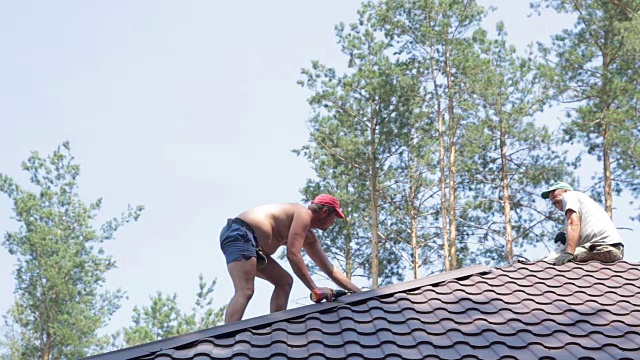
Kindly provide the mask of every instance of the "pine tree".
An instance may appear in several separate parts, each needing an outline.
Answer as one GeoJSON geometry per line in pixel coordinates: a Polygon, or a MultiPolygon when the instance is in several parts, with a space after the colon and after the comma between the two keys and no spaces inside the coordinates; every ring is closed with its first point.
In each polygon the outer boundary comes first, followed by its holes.
{"type": "Polygon", "coordinates": [[[106,273],[115,267],[115,262],[99,245],[105,241],[113,239],[116,232],[123,224],[139,219],[143,206],[131,207],[120,217],[109,220],[97,229],[91,223],[96,217],[101,207],[102,199],[86,205],[77,194],[80,166],[74,162],[68,141],[64,143],[44,159],[35,151],[21,167],[29,173],[31,182],[38,191],[32,192],[19,185],[7,175],[0,173],[0,190],[12,200],[15,219],[20,225],[17,231],[5,233],[3,244],[18,262],[14,273],[16,301],[4,319],[8,326],[17,329],[9,347],[11,359],[76,359],[86,356],[95,345],[105,341],[97,335],[97,330],[103,327],[117,309],[123,294],[122,290],[106,291],[102,289],[106,273]]]}
{"type": "Polygon", "coordinates": [[[154,295],[150,297],[150,305],[141,307],[135,306],[133,310],[132,324],[113,335],[115,348],[129,347],[191,332],[216,326],[223,322],[226,305],[216,310],[212,309],[214,287],[216,283],[215,279],[209,284],[204,279],[203,275],[199,274],[199,288],[194,306],[189,313],[184,313],[179,307],[177,301],[177,294],[167,295],[159,291],[154,295]]]}

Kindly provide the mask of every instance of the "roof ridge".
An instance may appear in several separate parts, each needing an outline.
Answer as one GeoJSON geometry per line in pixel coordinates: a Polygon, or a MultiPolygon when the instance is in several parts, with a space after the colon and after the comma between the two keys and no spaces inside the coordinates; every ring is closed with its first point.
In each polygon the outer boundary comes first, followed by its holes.
{"type": "MultiPolygon", "coordinates": [[[[579,267],[595,263],[612,266],[617,264],[624,263],[628,265],[636,266],[640,266],[640,262],[632,262],[622,259],[624,260],[619,260],[612,263],[608,262],[603,262],[599,260],[590,260],[586,262],[570,262],[566,264],[571,264],[579,267]]],[[[527,261],[520,259],[514,261],[506,266],[499,268],[503,268],[513,266],[517,264],[535,264],[542,263],[549,266],[559,266],[548,262],[543,259],[532,261],[527,261]]]]}

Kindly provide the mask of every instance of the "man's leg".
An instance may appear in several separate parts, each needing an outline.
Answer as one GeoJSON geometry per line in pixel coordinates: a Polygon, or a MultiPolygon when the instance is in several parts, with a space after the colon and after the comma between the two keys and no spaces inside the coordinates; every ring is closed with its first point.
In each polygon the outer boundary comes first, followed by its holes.
{"type": "Polygon", "coordinates": [[[290,293],[293,285],[293,279],[289,273],[285,270],[275,261],[268,255],[268,261],[266,266],[257,272],[257,276],[271,283],[275,287],[271,298],[270,309],[271,313],[286,310],[290,293]]]}
{"type": "Polygon", "coordinates": [[[582,252],[578,254],[578,252],[574,253],[574,261],[579,262],[586,262],[592,260],[596,260],[605,263],[612,263],[621,260],[623,257],[623,253],[615,247],[607,245],[601,245],[591,251],[582,252]]]}
{"type": "Polygon", "coordinates": [[[229,323],[241,320],[249,301],[252,297],[254,292],[254,285],[256,274],[256,258],[253,257],[247,260],[241,260],[230,263],[227,265],[234,287],[235,292],[226,310],[225,317],[225,323],[229,323]]]}

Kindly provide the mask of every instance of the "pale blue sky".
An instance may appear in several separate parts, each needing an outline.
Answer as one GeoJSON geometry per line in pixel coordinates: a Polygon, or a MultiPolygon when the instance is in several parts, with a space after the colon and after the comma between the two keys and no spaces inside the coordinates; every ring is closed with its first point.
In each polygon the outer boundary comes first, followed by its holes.
{"type": "MultiPolygon", "coordinates": [[[[193,305],[200,272],[208,279],[217,278],[215,307],[228,303],[233,291],[218,244],[218,232],[227,219],[252,206],[273,202],[298,202],[305,180],[314,175],[308,163],[289,151],[305,144],[308,136],[305,120],[310,116],[306,91],[295,84],[301,69],[315,59],[341,69],[346,60],[339,52],[333,30],[335,23],[355,21],[359,2],[342,0],[261,2],[257,1],[23,1],[0,1],[0,170],[25,185],[29,179],[19,166],[32,149],[48,155],[64,140],[70,140],[73,153],[81,165],[80,192],[86,202],[104,197],[102,220],[118,215],[129,203],[147,206],[138,223],[127,225],[104,247],[118,262],[118,268],[109,274],[108,287],[125,289],[128,295],[107,330],[129,325],[133,305],[147,305],[149,296],[158,290],[178,294],[180,303],[185,310],[193,305]]],[[[528,1],[481,1],[499,7],[486,24],[504,20],[512,42],[521,49],[531,41],[547,39],[550,34],[571,23],[565,18],[548,14],[543,18],[528,18],[528,1]]],[[[0,313],[4,313],[13,300],[13,258],[0,247],[0,313]]],[[[258,279],[254,298],[244,318],[267,314],[271,287],[258,279]]],[[[9,200],[0,195],[0,232],[15,229],[9,200]]],[[[307,290],[297,278],[288,308],[310,303],[307,290]]],[[[640,251],[627,234],[627,259],[638,260],[640,251]]],[[[546,121],[555,122],[558,113],[549,112],[546,121]]],[[[624,223],[618,225],[637,228],[637,224],[624,223]]]]}

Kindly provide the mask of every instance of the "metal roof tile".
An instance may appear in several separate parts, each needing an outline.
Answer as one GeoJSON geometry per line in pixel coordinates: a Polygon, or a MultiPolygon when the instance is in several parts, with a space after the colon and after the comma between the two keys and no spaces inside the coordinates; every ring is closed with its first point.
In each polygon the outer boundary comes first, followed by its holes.
{"type": "Polygon", "coordinates": [[[556,266],[541,262],[517,262],[503,268],[493,269],[478,267],[463,269],[345,297],[340,302],[316,304],[243,321],[99,356],[95,359],[186,359],[242,358],[321,359],[380,359],[384,358],[423,359],[558,359],[563,358],[640,359],[640,271],[637,264],[622,261],[612,264],[594,262],[556,266]]]}

